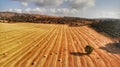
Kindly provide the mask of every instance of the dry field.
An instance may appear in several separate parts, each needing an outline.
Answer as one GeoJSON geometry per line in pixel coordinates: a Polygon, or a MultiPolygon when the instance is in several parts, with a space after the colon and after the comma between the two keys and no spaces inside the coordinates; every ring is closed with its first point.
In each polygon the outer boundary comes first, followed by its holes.
{"type": "Polygon", "coordinates": [[[113,42],[111,39],[100,34],[87,26],[75,27],[70,27],[66,25],[44,24],[25,23],[15,23],[11,24],[5,23],[0,23],[0,67],[120,67],[120,49],[119,49],[112,44],[113,42]],[[94,47],[94,51],[89,55],[85,55],[84,47],[89,44],[93,47],[94,47]]]}

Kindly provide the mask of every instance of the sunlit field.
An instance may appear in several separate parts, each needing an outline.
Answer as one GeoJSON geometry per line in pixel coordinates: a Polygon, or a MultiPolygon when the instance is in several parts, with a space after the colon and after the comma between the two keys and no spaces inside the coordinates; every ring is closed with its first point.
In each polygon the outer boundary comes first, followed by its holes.
{"type": "Polygon", "coordinates": [[[119,67],[120,65],[120,49],[114,46],[114,41],[111,40],[111,38],[104,36],[95,31],[94,29],[90,28],[87,26],[71,27],[67,25],[57,24],[44,24],[26,23],[0,23],[0,67],[119,67]],[[94,49],[94,51],[89,55],[84,54],[85,52],[84,47],[87,45],[91,45],[94,49]]]}

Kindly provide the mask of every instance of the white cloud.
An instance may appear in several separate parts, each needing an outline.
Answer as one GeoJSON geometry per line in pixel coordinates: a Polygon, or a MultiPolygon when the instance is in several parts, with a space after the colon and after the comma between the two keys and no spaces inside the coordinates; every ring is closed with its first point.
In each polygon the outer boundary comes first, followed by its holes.
{"type": "Polygon", "coordinates": [[[111,11],[107,12],[109,11],[104,11],[100,13],[101,15],[99,16],[107,18],[114,18],[112,17],[116,18],[120,18],[120,15],[119,17],[120,12],[111,11]]]}
{"type": "Polygon", "coordinates": [[[22,13],[23,10],[22,9],[14,8],[16,9],[9,8],[11,9],[5,10],[2,11],[6,11],[13,12],[22,13]]]}
{"type": "Polygon", "coordinates": [[[72,15],[76,15],[74,14],[79,13],[79,10],[74,9],[62,8],[37,8],[39,7],[35,8],[31,9],[33,8],[27,8],[24,10],[23,11],[23,12],[28,13],[33,13],[42,14],[53,15],[57,15],[61,16],[66,15],[66,16],[70,15],[68,16],[72,15]]]}
{"type": "Polygon", "coordinates": [[[69,6],[72,8],[83,9],[94,6],[95,4],[95,0],[69,0],[67,1],[69,6]]]}
{"type": "Polygon", "coordinates": [[[27,7],[28,5],[29,4],[25,2],[21,2],[21,5],[27,7]]]}
{"type": "Polygon", "coordinates": [[[38,8],[27,8],[24,10],[22,10],[22,12],[31,13],[38,13],[42,14],[55,15],[64,16],[62,15],[67,16],[79,16],[81,11],[84,9],[91,7],[95,5],[95,0],[12,0],[14,1],[18,1],[19,2],[24,6],[28,6],[29,7],[28,3],[32,3],[38,8]]]}
{"type": "Polygon", "coordinates": [[[100,18],[104,17],[113,18],[111,17],[115,18],[113,17],[118,18],[120,18],[120,10],[117,10],[117,11],[112,8],[113,7],[106,9],[104,7],[100,7],[95,5],[96,4],[96,0],[11,0],[13,1],[17,1],[21,3],[21,5],[22,5],[26,7],[26,9],[10,9],[6,11],[15,12],[22,13],[20,12],[29,13],[44,14],[50,15],[65,16],[69,16],[80,17],[95,18],[100,18]],[[31,2],[32,4],[32,8],[30,8],[31,2]],[[34,3],[34,7],[33,5],[34,3]],[[92,7],[94,8],[91,8],[92,7]]]}
{"type": "Polygon", "coordinates": [[[20,9],[14,8],[16,9],[9,9],[4,11],[14,12],[21,13],[26,13],[39,14],[53,15],[62,16],[78,16],[80,12],[81,11],[76,9],[62,8],[40,8],[36,7],[38,8],[32,8],[20,9]]]}
{"type": "Polygon", "coordinates": [[[12,9],[7,10],[10,12],[11,12],[14,10],[12,9]]]}
{"type": "Polygon", "coordinates": [[[39,14],[54,15],[61,16],[65,16],[80,17],[95,18],[120,18],[120,12],[118,11],[94,11],[96,12],[92,11],[87,12],[89,11],[83,11],[76,9],[62,8],[42,8],[36,7],[38,8],[27,8],[23,10],[21,9],[17,9],[19,8],[4,10],[7,11],[12,12],[23,13],[21,12],[26,13],[39,14]]]}
{"type": "Polygon", "coordinates": [[[16,9],[18,8],[14,9],[15,12],[22,13],[22,9],[16,9]]]}
{"type": "Polygon", "coordinates": [[[28,13],[36,13],[37,15],[37,13],[41,14],[45,14],[46,13],[46,9],[44,8],[37,8],[39,7],[35,8],[31,9],[33,8],[27,8],[24,10],[23,11],[23,12],[28,13]]]}
{"type": "Polygon", "coordinates": [[[32,0],[35,2],[35,5],[40,6],[58,6],[62,4],[64,0],[34,0],[36,1],[32,0]]]}
{"type": "Polygon", "coordinates": [[[13,1],[26,2],[31,2],[38,6],[58,6],[62,4],[64,0],[13,0],[13,1]]]}
{"type": "Polygon", "coordinates": [[[44,6],[51,6],[56,7],[54,6],[59,7],[64,6],[64,8],[66,4],[67,8],[81,9],[83,9],[94,6],[95,4],[95,0],[13,0],[16,1],[22,2],[22,3],[25,7],[27,4],[25,3],[29,2],[27,3],[31,2],[35,4],[37,6],[41,6],[39,7],[44,6]]]}
{"type": "Polygon", "coordinates": [[[62,15],[67,16],[72,16],[77,15],[75,14],[80,12],[80,11],[76,9],[63,8],[51,8],[48,10],[46,10],[50,12],[48,13],[55,15],[59,15],[64,16],[62,15]]]}

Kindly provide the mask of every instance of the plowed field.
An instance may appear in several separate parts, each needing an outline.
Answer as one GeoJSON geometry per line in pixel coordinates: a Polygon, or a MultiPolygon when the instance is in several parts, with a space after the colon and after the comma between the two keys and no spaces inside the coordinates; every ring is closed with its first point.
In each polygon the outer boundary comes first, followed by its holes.
{"type": "Polygon", "coordinates": [[[15,23],[11,24],[5,23],[0,23],[0,67],[120,67],[120,50],[113,46],[114,47],[107,47],[105,46],[110,44],[108,43],[113,43],[113,41],[111,39],[100,34],[91,28],[87,27],[89,26],[74,27],[70,27],[66,25],[48,24],[43,24],[25,23],[15,23]],[[89,44],[94,48],[94,51],[89,55],[85,55],[84,47],[89,44]]]}

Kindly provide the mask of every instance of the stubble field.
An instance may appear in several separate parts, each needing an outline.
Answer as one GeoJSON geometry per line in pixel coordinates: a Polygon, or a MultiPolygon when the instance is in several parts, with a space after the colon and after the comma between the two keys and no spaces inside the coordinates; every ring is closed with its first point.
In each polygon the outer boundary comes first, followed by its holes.
{"type": "Polygon", "coordinates": [[[48,24],[43,24],[25,23],[11,23],[13,24],[5,23],[0,23],[0,67],[119,67],[120,65],[120,51],[117,47],[113,46],[114,45],[112,40],[111,39],[100,34],[91,28],[90,28],[87,26],[75,27],[71,27],[67,25],[48,24]],[[94,48],[94,51],[89,55],[85,55],[84,47],[89,44],[94,48]],[[109,47],[106,46],[108,45],[112,45],[111,44],[113,45],[109,47]]]}

